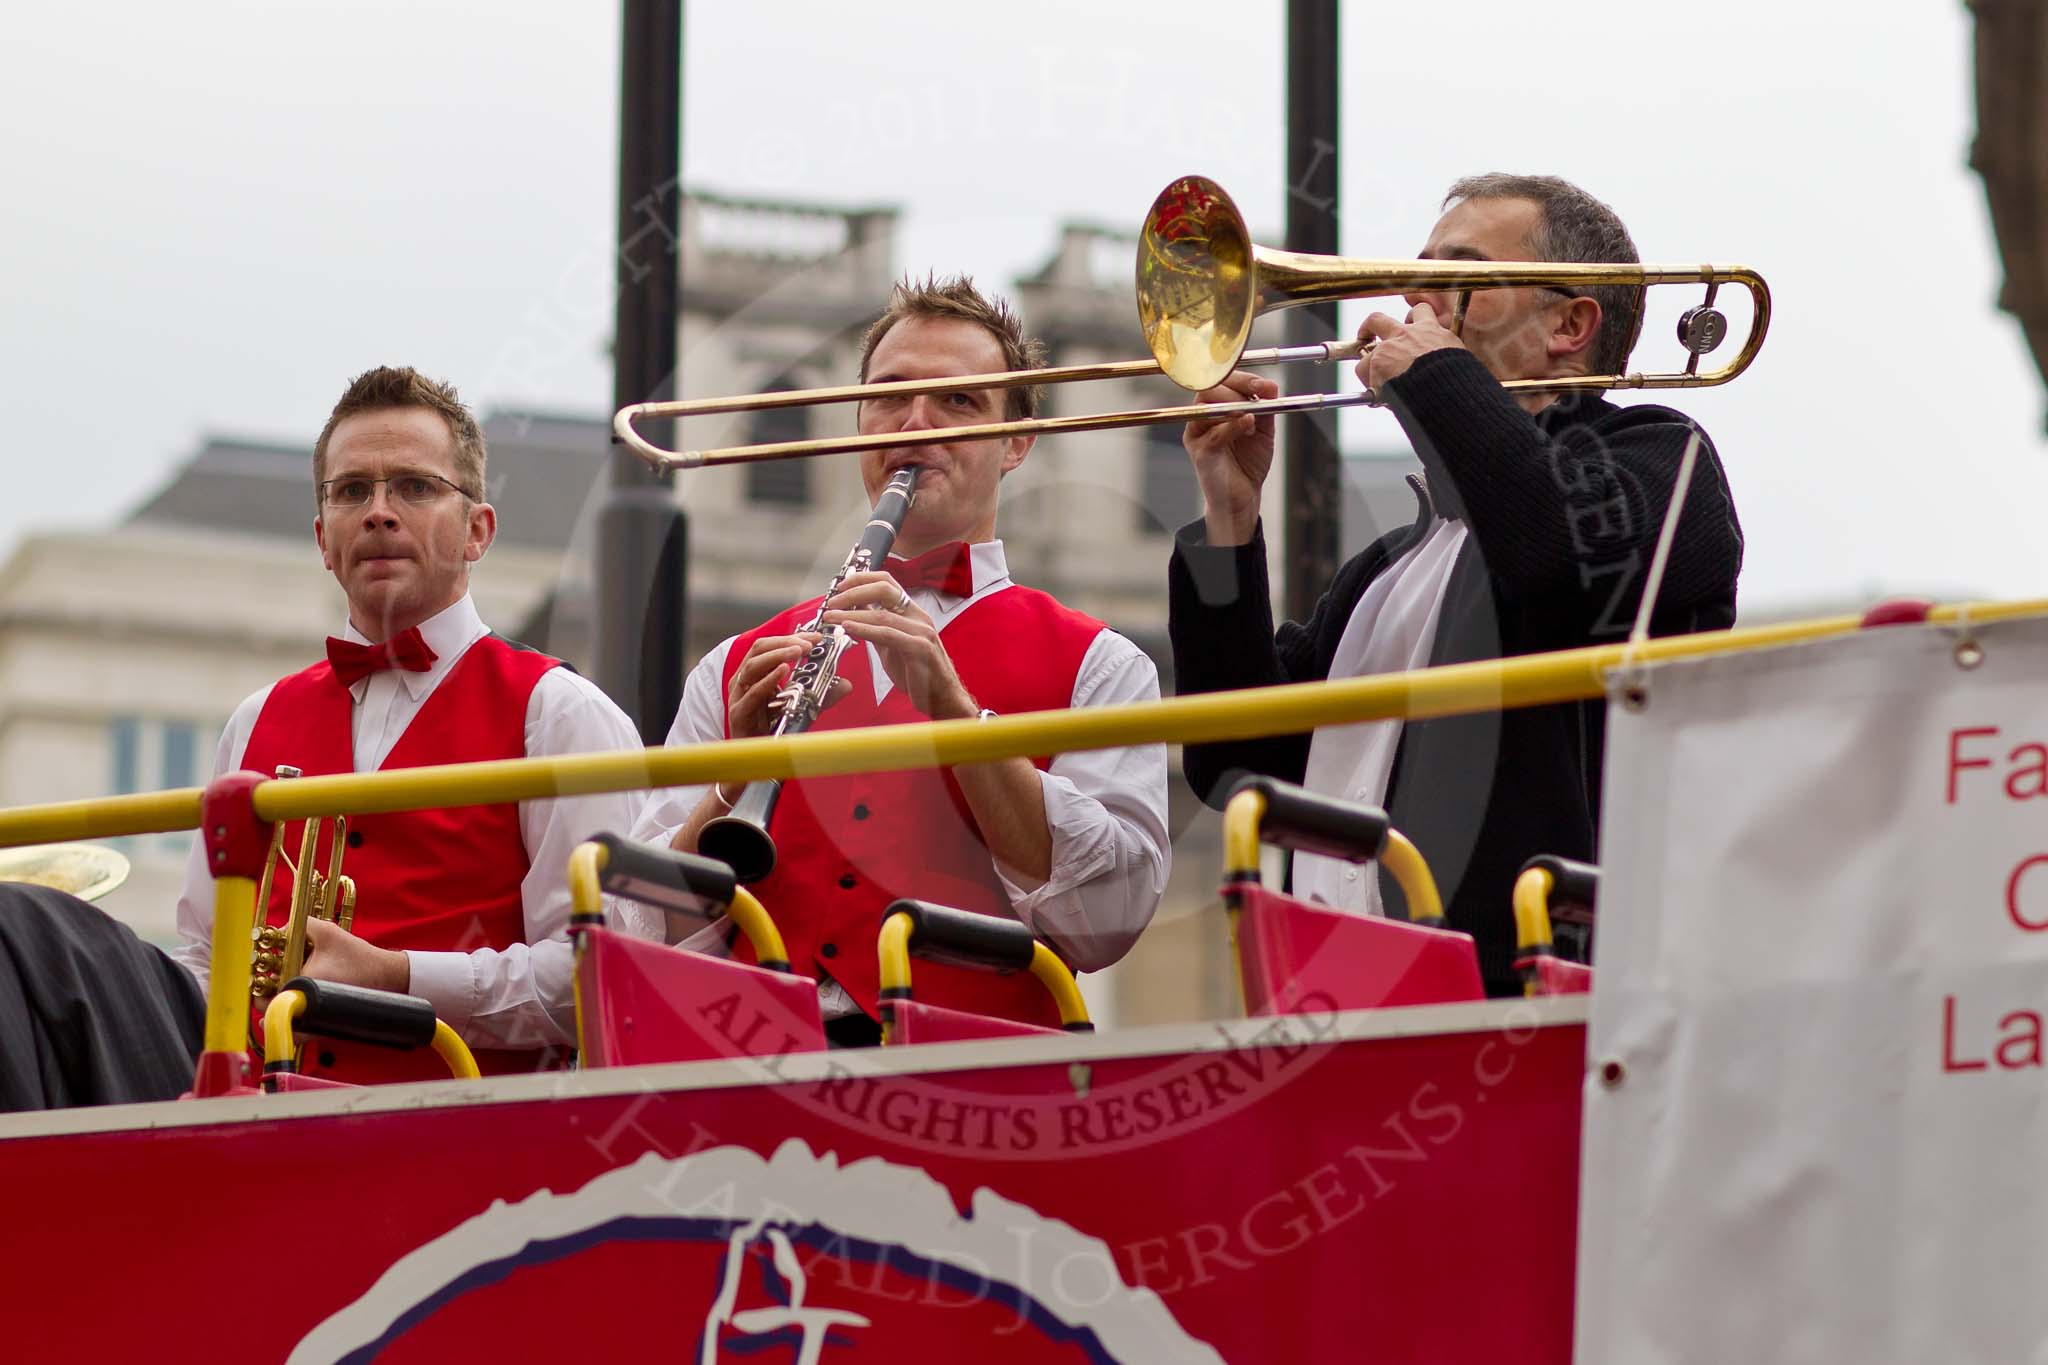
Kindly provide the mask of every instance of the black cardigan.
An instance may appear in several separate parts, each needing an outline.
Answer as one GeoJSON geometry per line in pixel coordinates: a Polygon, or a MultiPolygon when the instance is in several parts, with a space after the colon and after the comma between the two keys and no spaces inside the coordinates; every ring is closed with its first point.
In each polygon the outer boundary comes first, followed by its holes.
{"type": "MultiPolygon", "coordinates": [[[[1349,617],[1368,584],[1412,546],[1428,525],[1431,508],[1466,521],[1469,535],[1452,570],[1431,655],[1434,666],[1624,640],[1631,629],[1691,422],[1655,404],[1619,407],[1594,394],[1567,396],[1532,418],[1468,351],[1426,353],[1383,391],[1424,465],[1416,523],[1383,537],[1344,564],[1307,622],[1273,626],[1262,528],[1245,547],[1211,547],[1199,520],[1179,531],[1169,570],[1170,633],[1180,694],[1325,679],[1349,617]]],[[[1511,886],[1522,861],[1542,851],[1591,860],[1598,823],[1606,706],[1597,700],[1439,719],[1404,726],[1386,800],[1395,825],[1417,843],[1441,886],[1450,925],[1475,935],[1489,991],[1514,993],[1511,886]]],[[[1731,626],[1743,543],[1723,468],[1705,439],[1651,624],[1658,636],[1731,626]]],[[[1298,782],[1306,769],[1309,734],[1186,747],[1183,772],[1201,799],[1220,806],[1237,775],[1248,770],[1298,782]]],[[[1382,897],[1392,915],[1406,912],[1400,890],[1382,873],[1382,897]]]]}

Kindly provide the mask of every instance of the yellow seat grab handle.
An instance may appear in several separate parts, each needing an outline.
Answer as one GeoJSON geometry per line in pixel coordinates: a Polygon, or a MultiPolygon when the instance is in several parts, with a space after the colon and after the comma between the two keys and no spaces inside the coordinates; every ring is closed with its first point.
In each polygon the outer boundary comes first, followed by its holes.
{"type": "Polygon", "coordinates": [[[1441,927],[1444,923],[1444,914],[1439,891],[1432,874],[1416,846],[1397,830],[1389,829],[1379,859],[1392,875],[1407,899],[1409,923],[1431,927],[1441,927]]]}
{"type": "Polygon", "coordinates": [[[1070,1032],[1093,1032],[1093,1026],[1075,976],[1064,960],[1044,942],[1036,941],[1030,971],[1047,989],[1060,1013],[1062,1028],[1070,1032]]]}
{"type": "Polygon", "coordinates": [[[295,1046],[292,1022],[304,1012],[307,1002],[305,994],[295,989],[285,989],[273,997],[263,1016],[266,1088],[272,1088],[268,1078],[274,1071],[296,1071],[295,1046]]]}
{"type": "Polygon", "coordinates": [[[1512,902],[1517,934],[1517,968],[1523,977],[1526,994],[1536,994],[1539,959],[1557,955],[1554,934],[1554,920],[1561,917],[1568,923],[1590,924],[1599,898],[1601,871],[1597,865],[1551,854],[1537,854],[1524,864],[1514,884],[1512,902]]]}
{"type": "Polygon", "coordinates": [[[457,1078],[470,1079],[481,1075],[472,1052],[451,1027],[434,1015],[431,1004],[417,997],[297,977],[273,998],[263,1017],[265,1089],[275,1091],[279,1086],[276,1077],[298,1070],[295,1022],[304,1019],[306,1031],[346,1040],[403,1050],[430,1045],[457,1078]]]}
{"type": "Polygon", "coordinates": [[[686,925],[723,912],[747,938],[759,967],[780,972],[791,971],[786,945],[774,921],[756,897],[737,884],[729,867],[703,856],[658,847],[602,833],[578,846],[571,854],[568,871],[572,902],[572,924],[602,924],[602,895],[609,890],[681,918],[686,925]]]}
{"type": "Polygon", "coordinates": [[[1267,805],[1266,795],[1256,788],[1242,787],[1229,799],[1224,816],[1225,875],[1227,882],[1258,882],[1260,874],[1260,832],[1267,805]]]}
{"type": "Polygon", "coordinates": [[[909,949],[909,942],[916,925],[915,917],[907,911],[894,911],[886,916],[878,936],[878,994],[882,1044],[890,1044],[895,1018],[895,1001],[913,999],[909,949]]]}
{"type": "Polygon", "coordinates": [[[1549,870],[1539,866],[1529,866],[1520,873],[1513,887],[1512,906],[1516,929],[1517,965],[1523,975],[1525,995],[1536,995],[1537,989],[1536,960],[1553,954],[1553,935],[1548,902],[1555,879],[1549,870]]]}
{"type": "Polygon", "coordinates": [[[897,900],[886,911],[877,944],[880,1013],[885,1045],[893,1032],[896,1002],[914,998],[910,962],[913,954],[976,969],[1001,972],[1028,970],[1047,990],[1059,1012],[1063,1029],[1072,1032],[1093,1032],[1085,1001],[1071,970],[1058,954],[1020,922],[912,900],[897,900]]]}
{"type": "Polygon", "coordinates": [[[1235,889],[1259,883],[1259,846],[1264,841],[1287,849],[1363,863],[1376,859],[1386,867],[1407,898],[1410,923],[1437,928],[1445,922],[1440,894],[1425,860],[1412,842],[1391,826],[1384,810],[1311,792],[1299,785],[1259,776],[1242,778],[1225,808],[1225,903],[1235,912],[1241,897],[1235,889]]]}
{"type": "Polygon", "coordinates": [[[600,878],[609,861],[609,848],[605,843],[593,840],[581,843],[573,849],[568,862],[567,877],[571,899],[571,924],[579,926],[601,925],[605,919],[600,878]]]}

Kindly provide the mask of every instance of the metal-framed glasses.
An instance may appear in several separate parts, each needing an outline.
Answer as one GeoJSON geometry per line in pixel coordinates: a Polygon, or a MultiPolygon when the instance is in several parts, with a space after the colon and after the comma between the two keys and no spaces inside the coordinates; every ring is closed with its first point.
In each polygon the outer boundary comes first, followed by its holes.
{"type": "Polygon", "coordinates": [[[320,486],[322,502],[330,507],[355,507],[369,503],[378,485],[385,485],[391,497],[410,504],[421,505],[439,500],[449,491],[468,496],[460,486],[442,476],[421,472],[409,472],[385,477],[347,476],[324,481],[320,486]]]}

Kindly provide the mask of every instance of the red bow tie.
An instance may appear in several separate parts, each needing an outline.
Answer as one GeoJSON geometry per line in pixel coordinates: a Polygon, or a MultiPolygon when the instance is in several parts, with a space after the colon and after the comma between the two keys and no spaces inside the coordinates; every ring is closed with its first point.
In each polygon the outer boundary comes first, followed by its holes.
{"type": "Polygon", "coordinates": [[[326,641],[327,655],[332,671],[342,686],[348,687],[380,670],[394,668],[415,672],[427,671],[438,656],[424,640],[418,628],[412,627],[381,644],[373,645],[359,644],[331,636],[326,641]]]}
{"type": "Polygon", "coordinates": [[[911,559],[890,559],[885,567],[907,593],[929,588],[957,597],[967,597],[973,594],[973,578],[969,546],[962,542],[950,542],[911,559]]]}

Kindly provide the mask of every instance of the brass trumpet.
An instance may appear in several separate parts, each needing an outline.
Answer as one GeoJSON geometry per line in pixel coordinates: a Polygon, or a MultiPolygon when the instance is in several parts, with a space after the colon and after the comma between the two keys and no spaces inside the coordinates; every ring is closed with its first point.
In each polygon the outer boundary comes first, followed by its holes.
{"type": "MultiPolygon", "coordinates": [[[[346,843],[346,816],[306,819],[296,863],[284,856],[285,822],[274,825],[267,861],[256,892],[256,921],[252,929],[251,1004],[260,1012],[284,984],[300,974],[306,955],[306,923],[312,917],[334,922],[343,930],[351,929],[356,902],[356,884],[341,871],[346,843]],[[275,927],[266,924],[274,875],[281,862],[293,879],[289,913],[286,923],[275,927]],[[321,830],[329,830],[329,860],[324,875],[316,865],[321,830]]],[[[300,777],[302,770],[281,764],[274,772],[279,779],[300,777]]]]}
{"type": "Polygon", "coordinates": [[[1603,286],[1700,285],[1706,295],[1680,318],[1677,338],[1687,357],[1683,369],[1505,381],[1507,391],[1691,388],[1724,384],[1746,371],[1764,341],[1771,314],[1770,289],[1759,274],[1745,266],[1428,260],[1366,260],[1290,253],[1252,244],[1243,218],[1223,188],[1202,176],[1174,180],[1156,199],[1141,230],[1136,271],[1139,320],[1153,359],[1112,363],[629,405],[614,416],[615,437],[657,469],[690,468],[1020,436],[1101,430],[1251,414],[1265,415],[1336,409],[1378,402],[1374,393],[1307,393],[1266,400],[1169,407],[686,451],[663,450],[636,432],[634,422],[860,401],[883,396],[1135,378],[1162,373],[1192,393],[1212,388],[1234,369],[1306,362],[1354,361],[1365,349],[1355,340],[1247,351],[1246,341],[1259,314],[1321,301],[1528,285],[1575,291],[1603,286]],[[1715,305],[1723,284],[1745,288],[1753,302],[1748,334],[1734,358],[1718,369],[1702,370],[1699,361],[1728,338],[1728,319],[1715,305]]]}

